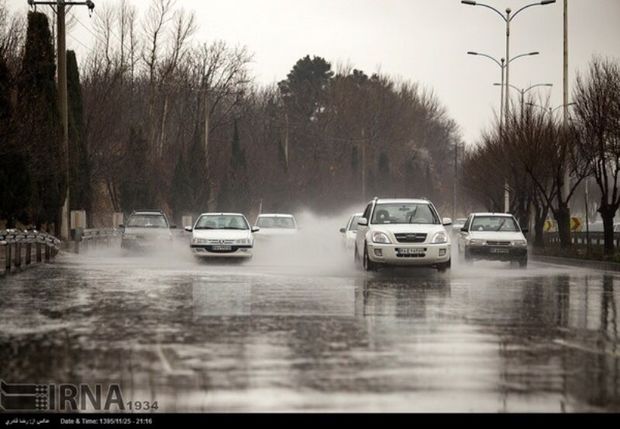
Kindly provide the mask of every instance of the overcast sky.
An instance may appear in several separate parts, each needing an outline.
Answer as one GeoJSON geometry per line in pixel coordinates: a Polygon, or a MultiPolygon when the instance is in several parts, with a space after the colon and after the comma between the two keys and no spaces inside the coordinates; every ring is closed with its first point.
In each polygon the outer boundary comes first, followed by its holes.
{"type": "MultiPolygon", "coordinates": [[[[474,142],[493,117],[493,110],[499,107],[500,91],[491,85],[500,80],[500,69],[489,60],[465,55],[468,50],[484,52],[500,58],[505,54],[505,24],[501,18],[488,9],[463,5],[457,0],[176,0],[185,8],[196,12],[199,29],[196,38],[200,40],[222,39],[233,45],[245,45],[255,55],[251,70],[259,83],[268,84],[283,79],[296,61],[307,54],[323,56],[334,65],[346,63],[370,73],[380,71],[393,76],[417,81],[434,90],[451,115],[458,122],[467,143],[474,142]]],[[[555,4],[527,9],[514,19],[512,26],[511,56],[530,51],[540,51],[542,55],[515,60],[511,68],[511,83],[522,88],[538,82],[555,84],[551,90],[543,88],[538,94],[549,97],[554,107],[562,103],[562,0],[555,4]]],[[[620,0],[569,0],[569,36],[571,81],[578,70],[584,70],[594,54],[620,58],[620,0]]],[[[532,2],[525,0],[486,0],[501,11],[510,6],[513,10],[532,2]]],[[[70,32],[89,46],[92,36],[77,24],[70,32]]],[[[85,8],[76,8],[73,12],[87,26],[89,22],[85,8]]],[[[27,10],[27,0],[7,0],[13,8],[27,10]]],[[[84,53],[84,49],[70,36],[67,40],[68,47],[84,53]]],[[[150,0],[129,0],[143,12],[150,0]]],[[[116,0],[94,0],[98,7],[116,0]]]]}

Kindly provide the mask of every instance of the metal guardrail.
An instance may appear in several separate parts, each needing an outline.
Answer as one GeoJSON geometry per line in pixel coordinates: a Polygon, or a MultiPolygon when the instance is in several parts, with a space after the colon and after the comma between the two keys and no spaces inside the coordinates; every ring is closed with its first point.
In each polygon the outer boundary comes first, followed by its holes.
{"type": "MultiPolygon", "coordinates": [[[[600,232],[571,232],[571,240],[572,244],[586,246],[588,243],[588,237],[591,246],[604,246],[604,233],[599,231],[600,232]]],[[[554,245],[560,245],[559,233],[555,232],[544,233],[544,238],[546,243],[554,245]]],[[[615,246],[620,248],[620,232],[614,232],[614,238],[615,246]]]]}
{"type": "Polygon", "coordinates": [[[97,249],[103,247],[109,247],[115,242],[120,240],[122,235],[122,230],[114,228],[104,228],[100,229],[91,229],[75,230],[74,237],[75,243],[75,252],[78,253],[85,251],[97,249]]]}
{"type": "Polygon", "coordinates": [[[56,256],[60,249],[61,241],[55,237],[47,233],[31,230],[5,229],[7,230],[0,230],[0,248],[2,248],[4,255],[4,262],[3,266],[5,274],[11,272],[13,268],[20,269],[24,265],[28,266],[33,263],[32,257],[33,249],[35,252],[35,262],[40,263],[44,261],[48,262],[56,256]]]}

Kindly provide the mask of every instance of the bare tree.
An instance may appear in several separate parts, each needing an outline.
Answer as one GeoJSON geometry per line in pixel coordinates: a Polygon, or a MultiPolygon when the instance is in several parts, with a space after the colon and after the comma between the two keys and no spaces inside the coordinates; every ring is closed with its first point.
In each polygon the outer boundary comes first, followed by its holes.
{"type": "Polygon", "coordinates": [[[576,120],[573,129],[581,156],[589,163],[593,175],[601,193],[601,202],[598,210],[603,220],[604,228],[604,242],[605,253],[609,255],[614,253],[614,229],[613,220],[620,204],[620,190],[618,181],[620,174],[620,66],[617,61],[607,59],[595,58],[591,62],[587,75],[578,76],[574,95],[576,120]]]}

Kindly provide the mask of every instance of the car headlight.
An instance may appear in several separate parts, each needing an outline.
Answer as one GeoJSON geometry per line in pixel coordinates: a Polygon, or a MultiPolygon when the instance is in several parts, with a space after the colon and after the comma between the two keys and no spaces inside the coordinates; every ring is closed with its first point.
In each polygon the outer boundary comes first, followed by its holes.
{"type": "Polygon", "coordinates": [[[197,238],[193,238],[192,240],[192,244],[206,244],[207,242],[207,240],[205,239],[197,238]]]}
{"type": "Polygon", "coordinates": [[[386,233],[380,232],[373,232],[372,235],[372,239],[373,243],[384,244],[391,244],[391,240],[389,238],[386,233]]]}
{"type": "Polygon", "coordinates": [[[469,245],[479,245],[481,246],[486,244],[485,240],[475,239],[470,239],[468,242],[469,245]]]}
{"type": "Polygon", "coordinates": [[[434,235],[432,240],[431,241],[432,244],[440,244],[447,243],[448,239],[446,234],[443,232],[439,232],[434,235]]]}
{"type": "Polygon", "coordinates": [[[238,245],[249,245],[251,244],[251,240],[249,239],[237,239],[239,240],[235,240],[235,244],[238,245]]]}
{"type": "Polygon", "coordinates": [[[512,246],[516,246],[523,247],[527,246],[527,241],[525,240],[516,240],[511,242],[512,246]]]}

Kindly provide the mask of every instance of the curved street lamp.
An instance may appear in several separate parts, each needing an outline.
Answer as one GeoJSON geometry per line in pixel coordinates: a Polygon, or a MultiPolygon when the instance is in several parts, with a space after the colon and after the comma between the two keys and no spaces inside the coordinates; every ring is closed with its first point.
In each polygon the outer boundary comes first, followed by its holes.
{"type": "MultiPolygon", "coordinates": [[[[468,51],[467,53],[468,55],[479,56],[487,58],[491,60],[497,64],[501,69],[501,86],[504,87],[504,79],[505,71],[510,63],[522,57],[539,55],[541,53],[537,51],[520,54],[510,59],[506,65],[505,57],[500,59],[502,60],[498,60],[492,56],[487,54],[474,51],[468,51]]],[[[504,92],[502,89],[501,93],[500,106],[500,128],[504,127],[503,126],[504,114],[504,92]]],[[[507,103],[508,98],[506,98],[507,103]]]]}
{"type": "MultiPolygon", "coordinates": [[[[531,90],[540,87],[553,87],[553,84],[549,83],[540,83],[529,86],[528,88],[523,89],[511,84],[508,84],[509,87],[519,92],[520,94],[520,98],[521,114],[523,114],[524,106],[525,94],[531,90]]],[[[499,83],[495,83],[492,85],[497,86],[502,86],[502,88],[505,84],[504,85],[499,83]]]]}

